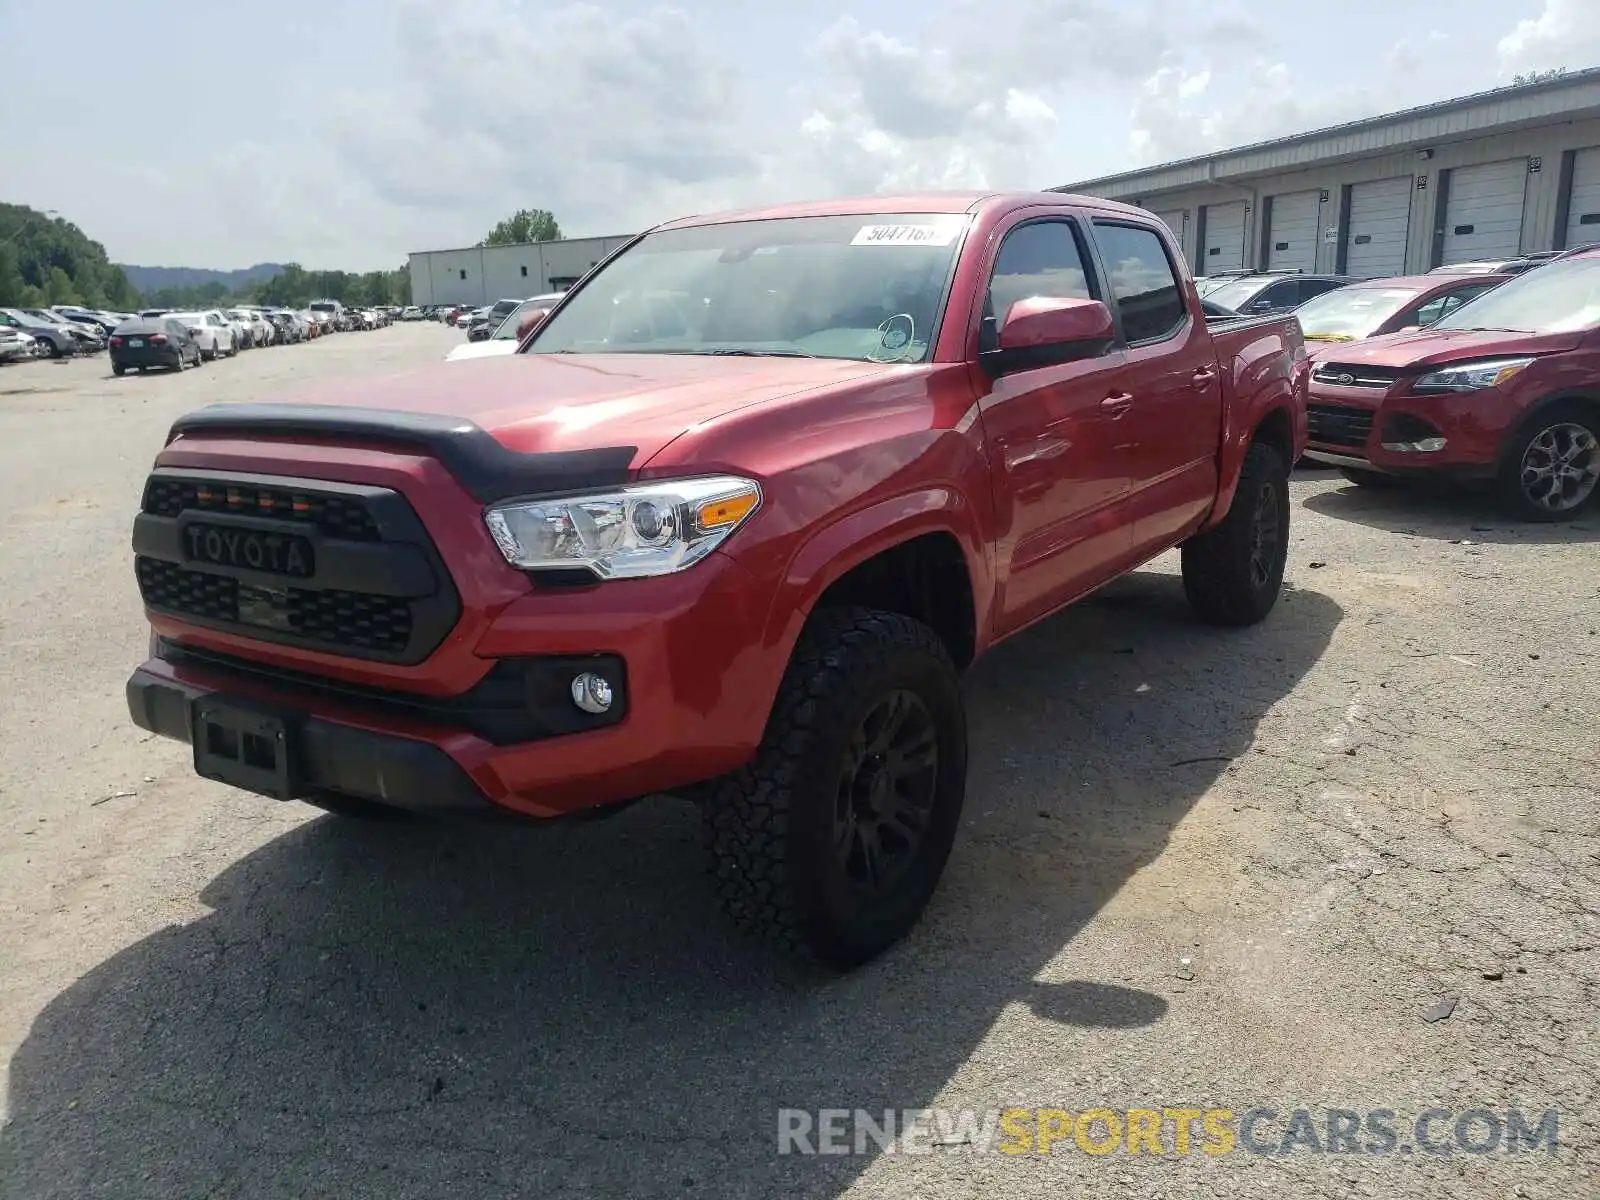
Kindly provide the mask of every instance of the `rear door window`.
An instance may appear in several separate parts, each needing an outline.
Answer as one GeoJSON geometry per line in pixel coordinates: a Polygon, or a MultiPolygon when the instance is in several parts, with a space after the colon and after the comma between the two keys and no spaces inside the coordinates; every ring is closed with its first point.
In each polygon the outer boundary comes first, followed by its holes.
{"type": "Polygon", "coordinates": [[[1095,227],[1108,275],[1110,291],[1120,312],[1124,338],[1130,344],[1160,340],[1174,334],[1185,322],[1187,312],[1177,273],[1162,240],[1154,231],[1141,227],[1096,221],[1095,227]]]}
{"type": "Polygon", "coordinates": [[[1450,314],[1470,300],[1488,290],[1489,286],[1476,286],[1469,288],[1465,288],[1436,297],[1418,309],[1414,323],[1425,326],[1450,314]]]}

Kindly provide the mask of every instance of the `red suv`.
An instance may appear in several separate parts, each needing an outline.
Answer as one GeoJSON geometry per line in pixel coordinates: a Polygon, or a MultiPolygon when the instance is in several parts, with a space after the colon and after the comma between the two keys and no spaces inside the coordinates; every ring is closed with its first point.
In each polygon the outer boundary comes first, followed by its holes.
{"type": "Polygon", "coordinates": [[[1600,478],[1600,252],[1599,248],[1559,259],[1492,289],[1422,331],[1392,334],[1318,350],[1310,389],[1308,458],[1340,467],[1353,483],[1374,483],[1384,476],[1433,474],[1491,483],[1514,512],[1531,521],[1567,520],[1594,498],[1600,478]]]}

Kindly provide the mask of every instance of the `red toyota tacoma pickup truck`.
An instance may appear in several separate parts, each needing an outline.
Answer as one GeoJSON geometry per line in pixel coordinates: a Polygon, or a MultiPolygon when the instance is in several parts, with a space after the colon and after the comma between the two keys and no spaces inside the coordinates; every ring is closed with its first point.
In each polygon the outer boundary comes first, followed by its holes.
{"type": "Polygon", "coordinates": [[[703,807],[718,889],[736,919],[828,964],[851,965],[875,954],[912,926],[937,884],[958,826],[968,756],[958,673],[997,642],[1176,545],[1191,604],[1208,621],[1242,626],[1266,617],[1280,589],[1289,531],[1288,468],[1304,446],[1308,360],[1293,316],[1207,325],[1178,249],[1151,213],[1106,201],[1051,194],[883,197],[679,220],[632,240],[570,291],[512,355],[329,388],[288,403],[211,406],[178,420],[149,477],[133,533],[137,579],[153,630],[153,653],[126,687],[136,723],[191,745],[198,774],[258,793],[352,811],[372,806],[549,817],[603,809],[658,792],[690,795],[703,807]]]}
{"type": "Polygon", "coordinates": [[[1511,512],[1532,521],[1569,520],[1595,499],[1600,478],[1600,247],[1555,259],[1476,297],[1421,331],[1391,333],[1356,343],[1319,347],[1313,355],[1307,458],[1341,468],[1357,484],[1380,484],[1398,477],[1431,475],[1491,486],[1511,512]]]}

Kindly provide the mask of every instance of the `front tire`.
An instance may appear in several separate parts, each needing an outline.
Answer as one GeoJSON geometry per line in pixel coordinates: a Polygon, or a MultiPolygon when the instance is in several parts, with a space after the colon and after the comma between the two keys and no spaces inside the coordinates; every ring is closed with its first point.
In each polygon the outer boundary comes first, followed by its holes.
{"type": "Polygon", "coordinates": [[[1550,522],[1573,519],[1600,494],[1600,411],[1579,403],[1558,403],[1542,411],[1516,435],[1506,456],[1496,485],[1504,504],[1519,519],[1536,522],[1550,522]]]}
{"type": "Polygon", "coordinates": [[[938,636],[922,623],[889,612],[854,608],[820,610],[807,624],[784,676],[757,756],[745,767],[706,790],[705,829],[722,904],[739,925],[833,968],[848,968],[867,961],[898,940],[914,925],[937,887],[959,823],[966,778],[966,728],[956,669],[938,636]]]}
{"type": "Polygon", "coordinates": [[[1209,623],[1230,626],[1247,626],[1263,620],[1276,604],[1286,566],[1290,519],[1287,468],[1281,455],[1270,445],[1254,442],[1247,451],[1236,492],[1227,515],[1218,526],[1185,542],[1180,553],[1185,593],[1196,614],[1209,623]]]}

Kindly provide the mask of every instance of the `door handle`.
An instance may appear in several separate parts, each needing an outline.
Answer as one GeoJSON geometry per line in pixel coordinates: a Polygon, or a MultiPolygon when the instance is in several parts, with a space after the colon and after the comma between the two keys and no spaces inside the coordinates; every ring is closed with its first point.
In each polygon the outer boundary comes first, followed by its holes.
{"type": "Polygon", "coordinates": [[[1100,402],[1100,408],[1114,418],[1122,416],[1131,407],[1134,397],[1128,393],[1113,393],[1100,402]]]}
{"type": "Polygon", "coordinates": [[[1192,377],[1194,383],[1202,385],[1212,383],[1217,377],[1217,372],[1211,368],[1202,368],[1196,370],[1192,377]]]}

